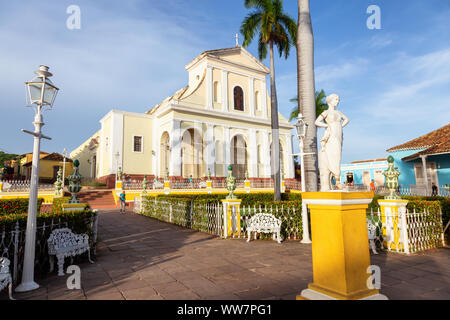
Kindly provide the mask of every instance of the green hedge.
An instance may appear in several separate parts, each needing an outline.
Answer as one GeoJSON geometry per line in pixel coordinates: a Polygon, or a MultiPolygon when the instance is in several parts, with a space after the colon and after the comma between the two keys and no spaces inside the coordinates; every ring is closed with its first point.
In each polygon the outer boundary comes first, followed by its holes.
{"type": "MultiPolygon", "coordinates": [[[[0,199],[0,216],[14,214],[22,214],[27,212],[28,211],[29,199],[27,198],[14,198],[12,199],[0,199]]],[[[38,206],[38,213],[44,200],[43,198],[38,198],[37,204],[38,206]]]]}

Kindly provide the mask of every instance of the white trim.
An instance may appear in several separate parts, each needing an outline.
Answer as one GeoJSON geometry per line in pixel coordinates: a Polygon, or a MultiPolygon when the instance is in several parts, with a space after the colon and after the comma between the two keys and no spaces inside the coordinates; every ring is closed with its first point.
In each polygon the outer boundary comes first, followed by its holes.
{"type": "Polygon", "coordinates": [[[236,70],[231,68],[227,68],[222,66],[211,63],[207,63],[207,66],[210,67],[239,75],[247,77],[252,77],[256,79],[262,80],[266,78],[264,77],[270,73],[270,72],[266,74],[265,72],[262,72],[241,64],[236,64],[232,62],[222,60],[218,60],[216,61],[227,63],[225,64],[230,64],[234,66],[238,66],[239,68],[248,69],[251,71],[266,75],[260,77],[252,74],[236,70]]]}
{"type": "Polygon", "coordinates": [[[212,67],[208,66],[207,65],[206,72],[206,86],[207,90],[206,99],[206,106],[209,110],[213,109],[213,71],[212,67]]]}
{"type": "MultiPolygon", "coordinates": [[[[252,117],[247,116],[244,112],[225,112],[217,110],[196,109],[189,106],[185,106],[180,104],[176,105],[170,105],[170,104],[159,110],[160,112],[157,113],[157,117],[161,117],[162,115],[167,113],[173,111],[187,112],[204,116],[210,116],[216,118],[223,118],[225,119],[251,123],[261,125],[271,126],[270,120],[268,118],[252,117]]],[[[280,129],[287,129],[291,130],[295,128],[295,126],[287,122],[285,123],[279,122],[280,129]]],[[[193,121],[189,119],[188,121],[193,121]]]]}
{"type": "Polygon", "coordinates": [[[249,95],[248,93],[249,99],[249,104],[250,116],[253,117],[255,116],[255,107],[256,109],[255,102],[255,96],[254,83],[254,79],[253,77],[249,77],[249,95]]]}
{"type": "Polygon", "coordinates": [[[228,93],[228,72],[223,70],[222,71],[222,111],[223,113],[228,112],[229,108],[228,93]]]}
{"type": "Polygon", "coordinates": [[[331,205],[335,206],[350,205],[367,204],[371,203],[373,199],[305,199],[303,200],[306,204],[319,205],[331,205]]]}
{"type": "MultiPolygon", "coordinates": [[[[338,299],[320,292],[310,289],[305,289],[303,290],[302,290],[300,295],[305,298],[311,300],[338,300],[338,299]]],[[[358,300],[389,300],[386,295],[381,294],[377,293],[360,299],[358,300]]]]}
{"type": "Polygon", "coordinates": [[[113,110],[115,109],[111,110],[104,116],[98,121],[101,122],[105,120],[114,113],[117,114],[127,115],[132,116],[144,118],[148,118],[153,119],[154,117],[154,115],[152,115],[144,113],[137,113],[119,110],[113,110]]]}
{"type": "Polygon", "coordinates": [[[144,136],[142,135],[137,135],[133,134],[132,137],[132,152],[135,153],[144,153],[144,136]],[[139,151],[135,151],[135,142],[134,138],[137,137],[141,137],[141,150],[139,151]]]}
{"type": "Polygon", "coordinates": [[[104,125],[102,120],[101,122],[100,142],[100,154],[99,175],[97,176],[103,176],[103,170],[104,152],[104,146],[105,148],[104,142],[105,144],[104,137],[104,125]]]}
{"type": "Polygon", "coordinates": [[[373,164],[357,166],[358,165],[345,165],[341,166],[341,171],[345,171],[347,170],[349,171],[354,170],[358,170],[377,169],[381,169],[388,168],[388,164],[387,163],[381,164],[373,164]]]}
{"type": "Polygon", "coordinates": [[[230,112],[235,111],[236,111],[240,112],[245,113],[247,109],[246,105],[246,101],[245,99],[246,95],[244,90],[241,85],[237,84],[236,84],[232,87],[232,91],[233,101],[232,106],[233,106],[230,112]],[[235,103],[234,90],[236,87],[240,87],[242,91],[243,95],[243,110],[239,110],[235,109],[235,103]]]}
{"type": "Polygon", "coordinates": [[[381,206],[398,207],[405,207],[407,205],[408,201],[409,200],[397,200],[403,202],[385,202],[384,200],[380,202],[381,198],[378,202],[379,205],[381,206]]]}

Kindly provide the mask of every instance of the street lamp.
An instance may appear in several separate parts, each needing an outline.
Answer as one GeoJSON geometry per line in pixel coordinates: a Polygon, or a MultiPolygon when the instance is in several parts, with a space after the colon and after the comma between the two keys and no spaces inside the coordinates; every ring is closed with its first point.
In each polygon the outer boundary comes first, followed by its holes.
{"type": "MultiPolygon", "coordinates": [[[[303,114],[299,113],[297,122],[295,125],[299,142],[301,169],[301,187],[303,193],[306,189],[306,181],[304,162],[304,139],[306,135],[306,132],[308,124],[304,120],[303,114]]],[[[311,243],[309,232],[308,222],[307,207],[306,203],[302,200],[302,220],[303,230],[302,243],[311,243]]]]}
{"type": "Polygon", "coordinates": [[[63,161],[63,177],[62,186],[63,194],[64,194],[65,178],[65,170],[66,162],[67,152],[66,148],[64,148],[62,153],[64,158],[63,161]]]}
{"type": "Polygon", "coordinates": [[[35,128],[34,132],[22,129],[23,132],[30,134],[34,137],[34,142],[32,164],[27,222],[23,271],[21,284],[16,289],[17,292],[23,292],[33,290],[40,287],[34,280],[35,243],[36,237],[36,227],[37,205],[39,171],[40,149],[40,142],[41,138],[52,140],[41,133],[41,129],[44,124],[41,112],[43,107],[47,106],[51,109],[56,96],[59,89],[54,85],[49,78],[53,75],[48,71],[48,67],[41,65],[39,70],[35,71],[36,77],[29,82],[25,82],[27,90],[27,98],[29,106],[35,104],[35,118],[33,124],[35,128]]]}

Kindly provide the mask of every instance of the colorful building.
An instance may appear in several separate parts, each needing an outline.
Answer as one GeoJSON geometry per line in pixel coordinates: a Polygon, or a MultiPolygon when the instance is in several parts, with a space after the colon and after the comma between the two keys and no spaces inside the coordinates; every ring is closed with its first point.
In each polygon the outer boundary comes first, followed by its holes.
{"type": "Polygon", "coordinates": [[[432,183],[438,186],[450,185],[450,123],[436,130],[400,145],[391,148],[387,150],[395,159],[395,165],[401,173],[398,180],[403,187],[420,187],[430,192],[432,183]]]}
{"type": "MultiPolygon", "coordinates": [[[[268,68],[241,46],[230,48],[205,51],[185,66],[188,73],[188,85],[143,114],[116,110],[112,110],[100,120],[101,129],[70,153],[71,159],[80,159],[81,174],[87,177],[95,177],[109,185],[114,181],[117,170],[120,166],[124,174],[137,178],[147,174],[147,179],[169,175],[170,179],[195,178],[204,178],[210,173],[212,177],[226,177],[228,164],[232,164],[234,176],[243,179],[247,172],[250,179],[271,179],[270,153],[271,145],[270,99],[267,88],[266,78],[270,72],[268,68]]],[[[293,126],[279,113],[280,158],[282,171],[285,178],[295,178],[291,130],[293,126]]]]}
{"type": "MultiPolygon", "coordinates": [[[[58,153],[49,153],[41,151],[40,153],[39,174],[39,180],[42,182],[54,182],[56,179],[58,170],[63,167],[64,163],[64,156],[58,153]]],[[[14,177],[27,180],[31,178],[32,163],[33,153],[28,153],[21,156],[18,161],[11,162],[14,167],[14,177]]],[[[72,172],[72,160],[66,157],[65,174],[66,179],[72,172]]]]}
{"type": "Polygon", "coordinates": [[[374,180],[375,186],[378,187],[384,185],[385,179],[383,172],[388,166],[386,157],[381,159],[366,160],[358,161],[354,161],[348,164],[341,164],[341,175],[340,179],[342,184],[346,184],[361,185],[369,186],[371,181],[374,180]]]}

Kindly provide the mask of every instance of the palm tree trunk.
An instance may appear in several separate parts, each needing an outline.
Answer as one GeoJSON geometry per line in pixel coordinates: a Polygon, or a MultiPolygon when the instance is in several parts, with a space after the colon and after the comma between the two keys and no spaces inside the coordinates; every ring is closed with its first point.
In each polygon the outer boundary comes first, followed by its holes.
{"type": "Polygon", "coordinates": [[[318,169],[317,156],[317,130],[315,124],[316,115],[315,96],[314,63],[314,43],[309,4],[309,0],[298,0],[299,9],[298,14],[297,53],[299,111],[304,115],[305,121],[308,125],[304,142],[304,152],[314,154],[304,156],[306,191],[318,191],[318,182],[317,173],[318,169]]]}
{"type": "Polygon", "coordinates": [[[271,118],[272,138],[271,157],[271,161],[272,177],[274,180],[274,201],[281,201],[281,191],[280,168],[279,128],[278,111],[277,98],[275,80],[274,56],[273,47],[273,43],[271,40],[269,44],[270,50],[270,64],[271,96],[271,118]]]}

